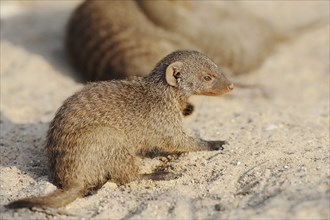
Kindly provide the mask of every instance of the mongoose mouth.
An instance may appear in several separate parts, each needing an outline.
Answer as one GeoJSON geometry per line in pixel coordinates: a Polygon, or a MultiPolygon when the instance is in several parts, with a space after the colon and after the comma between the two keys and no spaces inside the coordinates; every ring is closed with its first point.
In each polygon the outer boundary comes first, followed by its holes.
{"type": "Polygon", "coordinates": [[[203,90],[201,93],[201,95],[210,96],[220,96],[225,94],[233,90],[234,89],[234,85],[232,83],[230,84],[225,88],[223,89],[211,89],[203,90]]]}

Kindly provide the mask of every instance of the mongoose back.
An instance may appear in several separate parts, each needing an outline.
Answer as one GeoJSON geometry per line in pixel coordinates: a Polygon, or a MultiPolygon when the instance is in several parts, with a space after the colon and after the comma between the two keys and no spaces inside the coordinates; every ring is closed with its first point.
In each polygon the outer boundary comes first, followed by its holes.
{"type": "Polygon", "coordinates": [[[49,164],[50,177],[58,189],[49,195],[22,199],[10,203],[5,207],[12,208],[35,207],[62,207],[87,193],[91,190],[101,187],[106,181],[110,180],[118,184],[124,184],[144,178],[154,178],[153,174],[140,174],[136,157],[152,150],[156,147],[159,151],[173,153],[221,149],[225,141],[207,141],[189,136],[185,132],[182,126],[182,109],[186,108],[188,98],[192,95],[199,95],[216,96],[225,94],[233,89],[233,84],[228,81],[216,64],[205,55],[199,52],[183,50],[171,53],[161,60],[147,76],[132,80],[115,80],[87,84],[83,89],[67,99],[59,109],[51,123],[48,131],[46,148],[49,164]]]}
{"type": "Polygon", "coordinates": [[[232,74],[239,74],[250,71],[260,65],[265,58],[270,54],[275,45],[280,40],[280,35],[271,24],[247,12],[236,3],[233,7],[225,2],[219,8],[218,3],[195,1],[190,1],[190,7],[179,7],[178,4],[173,4],[172,1],[159,1],[139,0],[137,2],[146,16],[157,25],[173,33],[177,33],[192,43],[216,62],[230,70],[232,74]]]}
{"type": "Polygon", "coordinates": [[[68,54],[74,65],[83,75],[85,80],[90,81],[113,79],[123,79],[132,76],[143,76],[150,72],[154,64],[167,54],[179,49],[199,49],[191,45],[188,40],[183,40],[174,33],[170,33],[152,23],[140,10],[136,2],[132,0],[127,0],[123,1],[85,1],[75,10],[70,19],[67,26],[66,41],[66,46],[68,54]]]}
{"type": "Polygon", "coordinates": [[[128,0],[122,1],[112,0],[114,1],[85,1],[76,9],[68,23],[66,38],[66,47],[69,55],[74,64],[87,81],[128,78],[132,76],[143,76],[149,73],[154,63],[170,52],[180,49],[196,49],[205,53],[230,73],[237,74],[245,72],[257,67],[270,52],[277,38],[275,32],[269,24],[239,9],[233,10],[219,7],[212,11],[211,19],[201,16],[202,7],[206,8],[205,3],[186,1],[143,1],[128,0]]]}
{"type": "Polygon", "coordinates": [[[113,0],[111,1],[84,1],[73,14],[68,24],[66,45],[69,54],[75,65],[87,81],[93,81],[111,79],[121,79],[133,76],[142,76],[149,73],[154,63],[170,52],[180,49],[193,49],[201,51],[209,56],[229,74],[234,75],[247,73],[254,69],[258,68],[273,50],[278,43],[291,39],[296,34],[309,27],[315,22],[285,31],[272,23],[251,13],[237,1],[185,1],[165,0],[161,1],[141,0],[113,0]]]}

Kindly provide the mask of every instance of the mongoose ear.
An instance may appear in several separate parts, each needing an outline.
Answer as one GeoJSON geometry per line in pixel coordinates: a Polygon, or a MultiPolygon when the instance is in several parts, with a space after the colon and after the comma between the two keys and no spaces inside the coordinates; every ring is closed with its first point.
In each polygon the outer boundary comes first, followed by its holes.
{"type": "Polygon", "coordinates": [[[180,71],[183,64],[183,63],[178,61],[169,65],[166,70],[166,80],[168,84],[175,87],[177,86],[177,81],[179,77],[180,79],[180,71]]]}

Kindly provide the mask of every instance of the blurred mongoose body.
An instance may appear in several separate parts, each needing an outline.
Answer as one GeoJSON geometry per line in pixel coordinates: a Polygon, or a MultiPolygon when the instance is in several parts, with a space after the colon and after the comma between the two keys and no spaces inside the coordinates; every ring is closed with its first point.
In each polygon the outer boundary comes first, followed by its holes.
{"type": "Polygon", "coordinates": [[[69,55],[74,65],[86,81],[94,81],[112,79],[122,79],[134,76],[144,76],[149,73],[155,63],[167,54],[175,50],[184,49],[192,49],[201,51],[208,55],[219,65],[226,69],[228,73],[237,74],[247,72],[261,64],[264,59],[270,52],[278,38],[270,24],[248,13],[236,6],[234,10],[227,7],[214,7],[209,3],[201,2],[164,0],[166,1],[132,0],[115,0],[111,1],[84,1],[73,13],[68,23],[66,37],[66,47],[69,55]],[[204,13],[208,13],[209,17],[205,17],[204,13]]]}
{"type": "Polygon", "coordinates": [[[106,181],[110,180],[118,184],[124,184],[144,178],[152,178],[151,174],[140,174],[136,156],[147,153],[155,148],[166,153],[176,153],[207,150],[219,150],[225,142],[221,141],[207,141],[189,136],[185,132],[182,126],[181,120],[183,116],[182,112],[186,107],[188,98],[192,95],[205,95],[212,96],[223,95],[233,89],[233,84],[229,82],[214,62],[202,53],[194,51],[175,51],[161,60],[147,76],[132,80],[114,80],[88,84],[83,89],[67,99],[57,112],[49,127],[46,146],[49,163],[50,176],[58,189],[52,193],[43,197],[34,197],[15,201],[6,206],[10,208],[37,207],[61,207],[86,194],[91,190],[101,187],[106,181]]]}
{"type": "Polygon", "coordinates": [[[171,33],[155,25],[143,14],[135,1],[131,0],[120,1],[116,0],[114,1],[85,1],[74,11],[67,25],[66,40],[66,48],[69,56],[74,65],[87,81],[93,81],[113,79],[124,79],[133,76],[144,76],[150,72],[156,62],[168,54],[176,50],[183,49],[198,49],[185,40],[181,39],[176,33],[171,33]]]}
{"type": "Polygon", "coordinates": [[[174,4],[175,1],[159,1],[139,0],[137,2],[144,14],[156,25],[163,28],[169,32],[178,34],[209,56],[218,64],[226,68],[228,73],[235,75],[245,73],[259,66],[265,58],[269,55],[276,44],[280,40],[280,35],[270,23],[246,11],[237,4],[230,2],[225,2],[221,4],[217,2],[189,1],[183,1],[191,7],[186,7],[181,3],[174,4]]]}

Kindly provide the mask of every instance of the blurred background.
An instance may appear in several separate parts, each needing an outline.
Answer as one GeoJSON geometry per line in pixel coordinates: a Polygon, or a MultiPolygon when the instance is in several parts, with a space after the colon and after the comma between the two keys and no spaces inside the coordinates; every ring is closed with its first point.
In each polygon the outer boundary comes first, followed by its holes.
{"type": "MultiPolygon", "coordinates": [[[[329,1],[161,1],[157,3],[151,3],[156,1],[148,1],[136,8],[119,9],[109,7],[113,1],[105,1],[108,5],[101,10],[94,10],[97,15],[107,14],[107,10],[114,11],[118,10],[124,14],[123,18],[118,17],[117,19],[127,19],[134,10],[151,20],[155,25],[167,31],[171,35],[175,35],[186,43],[190,41],[188,46],[174,45],[156,54],[152,60],[134,66],[133,70],[129,69],[131,75],[147,74],[149,71],[138,72],[139,67],[148,71],[166,52],[179,48],[196,48],[204,52],[219,63],[221,67],[226,67],[229,76],[254,72],[263,64],[266,58],[275,54],[278,44],[283,43],[289,44],[304,33],[327,25],[329,21],[329,1]],[[162,19],[158,19],[149,11],[158,10],[157,5],[163,2],[170,2],[172,11],[160,10],[159,15],[162,19]],[[260,19],[264,23],[254,23],[254,18],[260,19]],[[183,24],[187,30],[180,30],[183,24]],[[250,25],[249,20],[251,16],[253,18],[250,25]],[[228,56],[222,56],[228,51],[228,56]],[[197,29],[191,33],[191,29],[197,29]],[[203,41],[207,40],[207,46],[203,41]],[[258,36],[259,32],[263,36],[258,36]]],[[[78,85],[74,82],[86,82],[84,70],[80,68],[86,61],[75,69],[65,48],[65,38],[69,19],[73,12],[83,1],[14,1],[1,1],[1,76],[2,114],[9,115],[15,114],[19,115],[31,111],[29,115],[33,118],[42,111],[40,106],[32,103],[26,103],[29,97],[33,97],[46,103],[54,103],[56,107],[62,98],[58,93],[70,94],[78,85]],[[43,95],[52,89],[51,96],[43,95]]],[[[73,55],[77,57],[85,51],[86,42],[81,43],[76,45],[80,50],[73,55]]],[[[135,61],[120,57],[120,62],[129,65],[135,61]]],[[[46,112],[53,112],[54,106],[49,105],[41,107],[46,108],[46,112]]],[[[80,31],[74,39],[82,38],[80,31]]],[[[97,36],[98,32],[96,31],[88,34],[97,36]]],[[[314,44],[312,38],[307,44],[314,44]]],[[[248,81],[254,79],[251,77],[243,80],[248,81]]],[[[91,29],[88,25],[84,29],[91,29]]],[[[135,60],[140,61],[138,55],[135,60]]],[[[114,67],[113,72],[119,70],[114,67]]],[[[87,33],[82,30],[82,35],[87,33]]],[[[98,80],[92,78],[86,80],[98,80]]],[[[49,116],[44,116],[49,120],[49,116]]]]}

